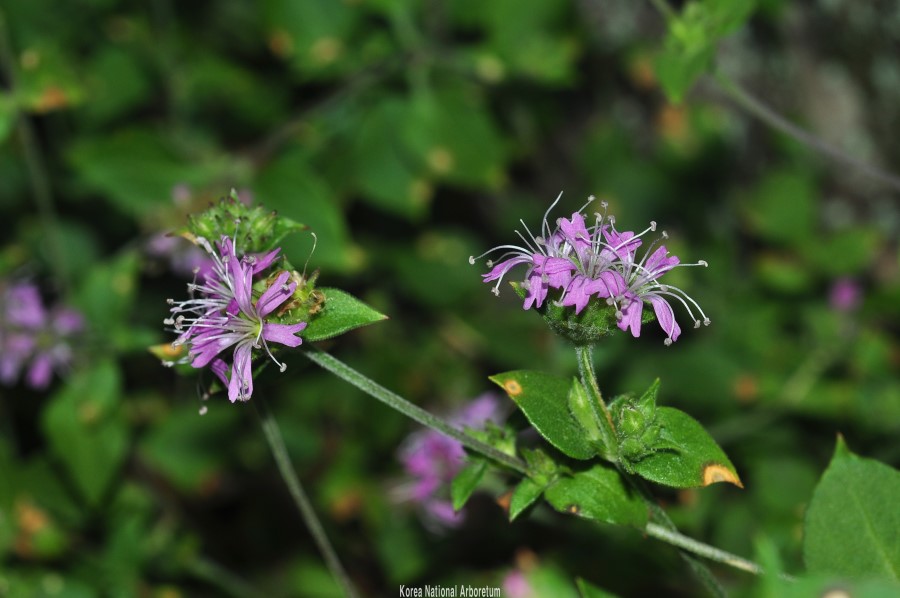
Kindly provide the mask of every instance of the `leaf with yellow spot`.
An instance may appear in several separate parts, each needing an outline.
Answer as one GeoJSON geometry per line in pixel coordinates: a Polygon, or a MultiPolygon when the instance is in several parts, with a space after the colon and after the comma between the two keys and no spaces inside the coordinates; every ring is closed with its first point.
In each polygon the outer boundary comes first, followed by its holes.
{"type": "Polygon", "coordinates": [[[727,482],[742,488],[743,486],[733,465],[724,452],[701,424],[684,412],[670,407],[658,407],[656,414],[656,422],[662,426],[663,434],[660,438],[661,448],[655,452],[631,464],[633,471],[644,478],[657,483],[678,488],[704,487],[719,482],[727,482]]]}
{"type": "Polygon", "coordinates": [[[535,371],[520,370],[495,375],[489,378],[503,388],[524,414],[529,421],[546,440],[564,454],[575,459],[586,460],[595,456],[599,453],[582,428],[571,415],[569,408],[569,394],[572,384],[571,380],[535,371]]]}

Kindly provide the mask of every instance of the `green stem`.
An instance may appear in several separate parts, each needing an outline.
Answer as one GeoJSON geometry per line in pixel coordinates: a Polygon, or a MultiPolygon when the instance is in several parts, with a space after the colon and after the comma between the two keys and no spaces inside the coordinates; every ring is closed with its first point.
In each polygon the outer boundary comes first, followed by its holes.
{"type": "Polygon", "coordinates": [[[524,475],[528,475],[527,465],[521,460],[505,453],[471,436],[380,385],[329,354],[315,348],[308,348],[303,352],[309,359],[321,367],[417,422],[444,434],[460,442],[466,447],[524,475]]]}
{"type": "MultiPolygon", "coordinates": [[[[592,403],[596,403],[598,409],[603,416],[597,418],[608,423],[609,444],[607,445],[613,456],[611,460],[619,469],[620,473],[637,492],[641,495],[651,512],[663,525],[648,523],[648,530],[652,526],[654,531],[660,529],[676,535],[680,536],[675,526],[666,513],[656,504],[646,486],[638,479],[621,469],[617,456],[617,444],[613,422],[601,394],[594,369],[591,347],[576,347],[576,350],[582,382],[595,399],[592,403]]],[[[679,546],[682,550],[681,554],[698,578],[714,597],[723,597],[727,594],[709,570],[706,565],[692,555],[685,552],[683,547],[679,546]]],[[[699,546],[703,543],[691,540],[699,546]]],[[[648,534],[653,535],[649,530],[648,534]]]]}
{"type": "Polygon", "coordinates": [[[885,171],[866,162],[848,154],[837,147],[819,138],[791,122],[767,106],[760,100],[749,93],[728,77],[720,72],[716,71],[712,74],[721,89],[738,105],[771,127],[827,157],[855,168],[866,175],[900,190],[900,177],[885,171]]]}
{"type": "Polygon", "coordinates": [[[354,598],[358,596],[349,577],[340,562],[309,499],[302,486],[291,462],[279,428],[270,411],[264,398],[257,396],[252,401],[260,420],[262,428],[282,477],[285,482],[296,505],[327,565],[347,597],[354,598]]]}
{"type": "Polygon", "coordinates": [[[613,463],[617,462],[617,443],[614,423],[603,398],[594,372],[592,356],[592,348],[588,346],[577,346],[576,350],[581,381],[591,398],[590,402],[594,415],[594,420],[601,432],[602,438],[606,452],[603,457],[613,463]]]}
{"type": "Polygon", "coordinates": [[[702,557],[727,565],[733,568],[757,575],[763,573],[762,567],[751,561],[698,541],[683,535],[664,526],[653,523],[648,523],[645,529],[646,534],[653,537],[702,557]]]}
{"type": "Polygon", "coordinates": [[[259,598],[263,595],[251,587],[244,581],[222,566],[215,562],[208,559],[199,558],[187,564],[187,571],[196,578],[208,583],[232,598],[259,598]]]}
{"type": "MultiPolygon", "coordinates": [[[[745,90],[737,83],[719,71],[713,71],[712,77],[719,87],[739,106],[769,126],[827,157],[855,168],[865,175],[889,185],[900,190],[900,177],[848,154],[839,148],[810,133],[787,119],[745,90]]],[[[649,0],[668,23],[678,15],[666,0],[649,0]]]]}

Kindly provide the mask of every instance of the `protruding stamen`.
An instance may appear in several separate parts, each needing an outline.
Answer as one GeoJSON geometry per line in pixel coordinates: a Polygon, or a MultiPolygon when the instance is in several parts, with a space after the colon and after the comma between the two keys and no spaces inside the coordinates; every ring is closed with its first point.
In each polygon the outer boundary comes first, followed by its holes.
{"type": "Polygon", "coordinates": [[[699,260],[697,263],[697,265],[705,267],[708,267],[708,263],[704,260],[699,260]]]}
{"type": "Polygon", "coordinates": [[[475,265],[475,260],[474,256],[470,255],[468,259],[469,264],[471,265],[475,265]]]}
{"type": "Polygon", "coordinates": [[[656,231],[657,225],[656,221],[651,221],[650,224],[650,230],[654,232],[656,231]]]}

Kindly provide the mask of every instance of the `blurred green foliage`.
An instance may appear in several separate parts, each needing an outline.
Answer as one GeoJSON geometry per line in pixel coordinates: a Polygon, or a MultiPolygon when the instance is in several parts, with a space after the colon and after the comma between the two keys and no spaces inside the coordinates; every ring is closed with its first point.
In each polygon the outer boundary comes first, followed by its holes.
{"type": "MultiPolygon", "coordinates": [[[[714,321],[667,348],[651,325],[640,339],[616,333],[594,351],[602,389],[610,397],[663,380],[662,404],[679,407],[704,424],[733,461],[746,489],[659,490],[678,526],[689,535],[792,573],[803,571],[803,516],[840,432],[857,455],[900,465],[900,259],[897,190],[818,156],[730,105],[702,73],[714,64],[824,139],[891,171],[900,161],[893,134],[900,120],[900,70],[891,41],[900,29],[900,9],[836,0],[798,4],[776,0],[749,2],[684,2],[670,31],[651,4],[625,0],[495,0],[245,1],[11,0],[0,6],[0,275],[39,280],[46,292],[82,309],[92,331],[69,373],[44,395],[20,385],[3,389],[0,404],[0,596],[334,596],[338,593],[285,493],[250,406],[200,400],[210,376],[180,377],[143,349],[165,341],[166,298],[183,295],[186,279],[146,249],[153,234],[183,228],[188,215],[236,187],[243,196],[310,226],[319,240],[297,233],[283,247],[292,263],[321,269],[320,284],[346,289],[392,319],[319,345],[412,401],[440,412],[490,389],[488,375],[524,367],[572,377],[575,357],[508,288],[494,298],[466,258],[509,240],[521,217],[530,227],[562,189],[565,217],[591,193],[606,199],[626,229],[656,219],[683,261],[708,260],[710,268],[672,273],[714,321]],[[859,303],[847,305],[828,296],[842,277],[860,289],[859,303]]],[[[392,595],[400,584],[498,584],[517,574],[540,596],[576,595],[575,577],[621,595],[695,595],[698,590],[674,550],[631,531],[591,525],[540,506],[509,524],[499,483],[471,497],[462,528],[436,531],[422,524],[414,507],[393,498],[403,482],[395,451],[415,425],[301,359],[291,359],[287,373],[266,372],[256,390],[269,396],[293,458],[351,575],[366,595],[392,595]]],[[[723,583],[739,595],[787,595],[779,584],[715,567],[723,583]]],[[[801,586],[818,592],[828,577],[801,586]]],[[[884,596],[877,581],[865,589],[884,596]]]]}

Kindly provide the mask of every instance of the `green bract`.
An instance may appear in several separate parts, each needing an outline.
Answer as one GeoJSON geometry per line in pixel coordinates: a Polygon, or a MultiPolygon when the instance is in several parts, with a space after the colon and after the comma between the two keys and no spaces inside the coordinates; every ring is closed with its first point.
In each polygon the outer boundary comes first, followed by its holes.
{"type": "MultiPolygon", "coordinates": [[[[591,301],[581,313],[576,313],[576,308],[572,306],[557,306],[554,301],[547,301],[539,308],[535,308],[554,332],[570,341],[577,346],[593,345],[603,338],[611,335],[617,331],[616,307],[608,305],[599,301],[591,301]]],[[[510,282],[511,285],[520,298],[526,298],[527,290],[519,282],[510,282]]],[[[645,310],[641,319],[642,323],[647,323],[656,319],[651,310],[645,310]]]]}
{"type": "Polygon", "coordinates": [[[262,253],[276,248],[282,239],[289,234],[305,230],[306,226],[259,206],[247,206],[239,198],[234,190],[229,197],[224,197],[204,211],[191,216],[185,231],[190,236],[201,237],[211,241],[216,241],[222,236],[232,237],[237,236],[236,243],[246,254],[262,253]]]}

